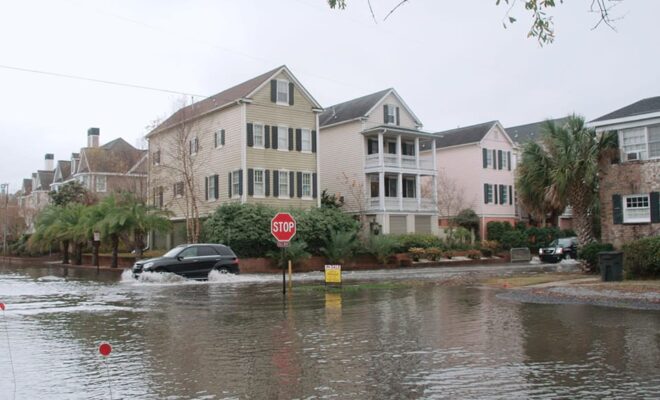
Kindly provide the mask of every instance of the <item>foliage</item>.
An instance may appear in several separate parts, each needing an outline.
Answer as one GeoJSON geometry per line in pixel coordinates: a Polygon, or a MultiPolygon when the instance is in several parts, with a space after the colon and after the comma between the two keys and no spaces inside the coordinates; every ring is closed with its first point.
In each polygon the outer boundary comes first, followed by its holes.
{"type": "Polygon", "coordinates": [[[327,189],[324,189],[321,194],[321,207],[324,208],[339,209],[344,205],[344,201],[343,197],[337,198],[335,194],[330,195],[327,193],[327,189]]]}
{"type": "MultiPolygon", "coordinates": [[[[321,249],[325,244],[326,238],[333,232],[351,232],[357,235],[359,228],[359,224],[352,216],[334,208],[313,208],[309,210],[291,210],[297,224],[297,231],[296,236],[298,236],[307,242],[309,251],[313,254],[317,255],[321,254],[321,249]]],[[[270,235],[270,228],[268,228],[268,235],[270,235]]]]}
{"type": "Polygon", "coordinates": [[[492,257],[495,252],[500,246],[499,242],[491,240],[484,240],[479,243],[480,247],[481,254],[485,257],[492,257]]]}
{"type": "Polygon", "coordinates": [[[528,239],[528,247],[533,248],[547,247],[550,242],[561,236],[561,233],[559,229],[555,227],[544,227],[540,228],[531,226],[525,232],[528,239]]]}
{"type": "Polygon", "coordinates": [[[419,258],[424,258],[426,249],[419,247],[413,247],[408,249],[408,254],[409,252],[414,261],[418,261],[421,259],[419,258]]]}
{"type": "Polygon", "coordinates": [[[74,180],[66,183],[60,187],[58,191],[50,191],[49,195],[52,204],[59,206],[64,206],[71,203],[89,204],[93,203],[93,198],[86,188],[79,182],[74,180]]]}
{"type": "Polygon", "coordinates": [[[397,238],[399,245],[397,251],[404,252],[411,248],[422,248],[437,247],[442,248],[443,244],[442,240],[438,237],[434,235],[430,234],[405,234],[403,235],[399,235],[397,238]]]}
{"type": "Polygon", "coordinates": [[[209,242],[218,243],[223,243],[231,247],[239,257],[257,257],[277,248],[270,232],[270,222],[276,213],[274,209],[260,204],[247,204],[229,203],[221,206],[204,222],[204,236],[209,242]]]}
{"type": "Polygon", "coordinates": [[[633,241],[628,243],[623,246],[624,258],[624,268],[627,278],[660,278],[660,236],[648,237],[633,241]]]}
{"type": "Polygon", "coordinates": [[[432,261],[436,261],[440,259],[442,257],[443,253],[442,249],[438,247],[430,247],[426,249],[425,250],[425,258],[432,261]]]}
{"type": "Polygon", "coordinates": [[[501,242],[502,235],[506,232],[513,230],[513,228],[509,222],[492,221],[487,223],[486,227],[487,235],[487,239],[490,241],[496,241],[501,242]]]}
{"type": "Polygon", "coordinates": [[[608,251],[614,250],[613,245],[609,243],[592,242],[583,246],[578,252],[578,258],[582,260],[585,264],[588,270],[595,273],[599,272],[598,255],[599,252],[608,251]]]}
{"type": "Polygon", "coordinates": [[[469,244],[471,240],[471,232],[466,229],[467,228],[459,227],[450,232],[449,237],[448,235],[449,240],[453,243],[464,245],[469,244]]]}
{"type": "Polygon", "coordinates": [[[466,253],[466,257],[473,260],[477,260],[481,259],[481,251],[477,250],[468,250],[466,253]]]}
{"type": "Polygon", "coordinates": [[[13,243],[11,245],[9,249],[10,253],[17,256],[35,256],[41,254],[41,251],[38,250],[31,247],[29,244],[30,234],[23,234],[13,243]]]}
{"type": "Polygon", "coordinates": [[[301,239],[295,239],[290,242],[288,247],[283,251],[279,249],[270,251],[267,255],[270,258],[276,261],[279,267],[283,268],[287,265],[288,261],[291,261],[293,267],[297,266],[303,260],[311,257],[311,254],[307,250],[307,243],[301,239]]]}
{"type": "Polygon", "coordinates": [[[332,231],[329,236],[325,240],[325,245],[320,249],[330,263],[336,263],[343,264],[353,255],[357,243],[356,232],[348,231],[332,231]]]}
{"type": "Polygon", "coordinates": [[[394,237],[390,235],[371,235],[366,244],[367,253],[368,252],[376,257],[379,263],[386,264],[389,258],[395,253],[398,246],[398,240],[394,237]]]}
{"type": "Polygon", "coordinates": [[[473,230],[477,230],[479,225],[479,218],[474,210],[470,209],[462,209],[454,218],[454,223],[459,226],[464,228],[470,231],[473,230]]]}
{"type": "Polygon", "coordinates": [[[504,250],[508,250],[512,248],[527,247],[527,238],[524,233],[517,230],[511,230],[503,233],[500,240],[500,244],[504,250]]]}
{"type": "Polygon", "coordinates": [[[456,257],[458,253],[456,251],[452,250],[449,250],[445,252],[444,251],[443,256],[450,260],[454,257],[456,257]]]}

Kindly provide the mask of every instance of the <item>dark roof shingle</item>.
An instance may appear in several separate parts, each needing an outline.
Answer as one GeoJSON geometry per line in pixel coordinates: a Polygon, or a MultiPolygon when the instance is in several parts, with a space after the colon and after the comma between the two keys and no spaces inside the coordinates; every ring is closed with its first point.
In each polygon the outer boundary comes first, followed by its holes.
{"type": "Polygon", "coordinates": [[[128,143],[122,138],[118,138],[99,147],[89,148],[91,147],[80,149],[87,163],[88,168],[81,166],[77,172],[93,172],[116,173],[124,174],[129,172],[146,154],[148,150],[141,150],[137,149],[128,143]]]}
{"type": "Polygon", "coordinates": [[[54,175],[54,171],[38,170],[38,172],[37,170],[39,186],[34,190],[45,190],[50,191],[50,185],[52,184],[54,175]]]}
{"type": "MultiPolygon", "coordinates": [[[[480,142],[483,138],[498,121],[494,120],[488,122],[435,133],[434,135],[437,136],[436,143],[436,148],[441,148],[466,144],[480,142]]],[[[424,143],[422,150],[426,150],[430,149],[430,143],[424,143]]]]}
{"type": "Polygon", "coordinates": [[[506,131],[509,136],[516,144],[521,145],[533,141],[540,141],[542,134],[543,124],[549,121],[557,125],[564,125],[567,121],[569,117],[562,117],[564,118],[550,119],[528,124],[505,128],[506,131]]]}
{"type": "Polygon", "coordinates": [[[365,116],[383,97],[393,89],[389,88],[384,90],[341,103],[331,106],[326,108],[324,112],[319,115],[319,126],[325,126],[342,122],[365,116]]]}
{"type": "Polygon", "coordinates": [[[591,121],[591,122],[595,122],[608,120],[629,117],[656,112],[660,112],[660,96],[643,99],[624,107],[611,112],[591,121]]]}
{"type": "Polygon", "coordinates": [[[70,177],[71,173],[71,161],[59,160],[57,163],[56,171],[58,168],[60,172],[60,176],[59,179],[55,180],[55,182],[61,182],[66,180],[70,177]]]}

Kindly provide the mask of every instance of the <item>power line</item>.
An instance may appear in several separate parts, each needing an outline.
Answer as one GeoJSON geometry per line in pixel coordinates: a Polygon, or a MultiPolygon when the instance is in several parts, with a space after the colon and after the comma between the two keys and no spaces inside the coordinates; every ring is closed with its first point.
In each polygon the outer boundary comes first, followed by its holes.
{"type": "Polygon", "coordinates": [[[196,94],[172,90],[158,88],[142,85],[106,80],[102,79],[92,78],[69,74],[40,70],[4,65],[0,64],[0,68],[17,71],[33,73],[70,79],[86,81],[92,82],[139,89],[155,91],[188,96],[205,98],[210,97],[207,95],[196,94]]]}

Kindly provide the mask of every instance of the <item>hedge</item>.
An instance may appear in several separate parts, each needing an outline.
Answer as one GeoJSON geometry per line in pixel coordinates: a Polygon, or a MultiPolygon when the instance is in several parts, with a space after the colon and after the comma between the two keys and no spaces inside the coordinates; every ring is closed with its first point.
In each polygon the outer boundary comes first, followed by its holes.
{"type": "Polygon", "coordinates": [[[584,245],[578,252],[578,258],[584,261],[587,267],[590,272],[598,273],[600,270],[598,262],[598,253],[605,251],[611,251],[614,249],[612,244],[608,243],[602,243],[595,242],[584,245]]]}
{"type": "Polygon", "coordinates": [[[655,237],[649,237],[633,241],[628,243],[623,246],[624,258],[624,268],[627,278],[660,278],[660,237],[655,237]]]}

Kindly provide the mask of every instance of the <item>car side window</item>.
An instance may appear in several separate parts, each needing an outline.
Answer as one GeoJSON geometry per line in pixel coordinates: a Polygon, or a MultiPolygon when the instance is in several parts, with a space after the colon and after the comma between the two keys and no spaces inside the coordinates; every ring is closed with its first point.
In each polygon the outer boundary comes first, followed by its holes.
{"type": "Polygon", "coordinates": [[[196,257],[198,254],[198,248],[196,247],[190,247],[186,249],[179,254],[179,257],[186,258],[196,257]]]}
{"type": "Polygon", "coordinates": [[[224,246],[215,246],[216,250],[221,254],[219,255],[226,256],[235,257],[235,256],[230,249],[224,246]]]}
{"type": "Polygon", "coordinates": [[[204,246],[198,248],[198,253],[197,251],[198,256],[217,256],[218,254],[212,247],[204,246]]]}

